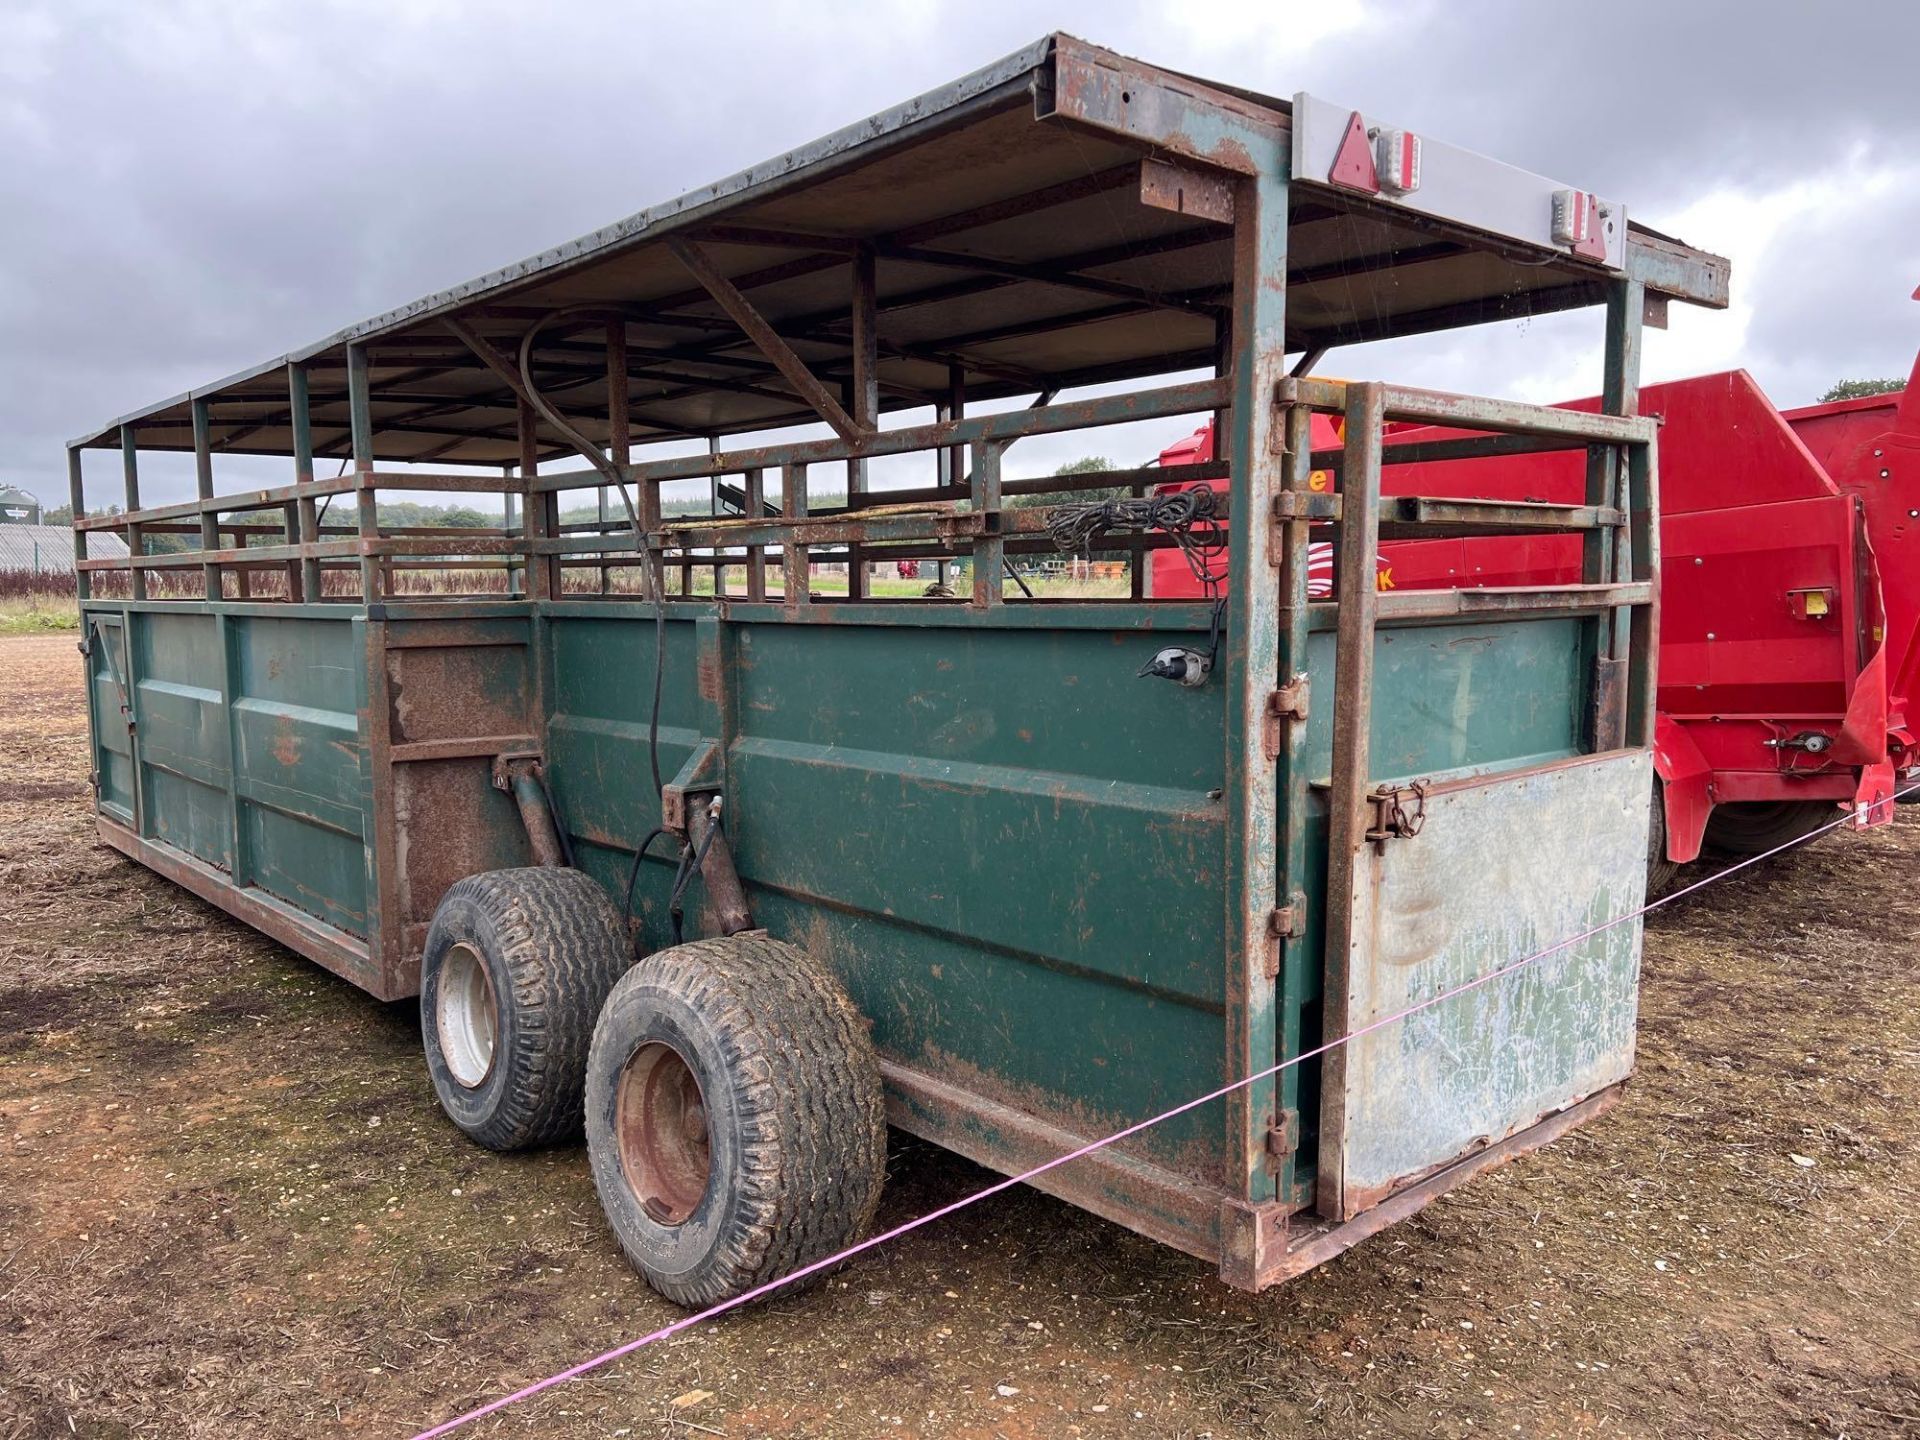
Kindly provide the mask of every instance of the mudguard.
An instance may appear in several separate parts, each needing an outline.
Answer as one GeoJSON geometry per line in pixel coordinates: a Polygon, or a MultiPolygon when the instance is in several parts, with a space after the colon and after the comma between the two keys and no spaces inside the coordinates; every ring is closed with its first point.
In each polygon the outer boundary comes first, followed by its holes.
{"type": "Polygon", "coordinates": [[[1656,716],[1653,752],[1655,772],[1659,780],[1666,827],[1668,859],[1676,863],[1688,863],[1698,858],[1713,803],[1710,790],[1711,768],[1686,728],[1663,712],[1656,716]]]}

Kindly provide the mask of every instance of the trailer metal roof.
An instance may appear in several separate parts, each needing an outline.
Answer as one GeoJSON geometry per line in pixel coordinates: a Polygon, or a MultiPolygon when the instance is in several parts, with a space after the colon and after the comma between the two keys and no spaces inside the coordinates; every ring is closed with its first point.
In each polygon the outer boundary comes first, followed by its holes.
{"type": "MultiPolygon", "coordinates": [[[[950,84],[772,160],[529,258],[349,327],[308,346],[112,421],[73,445],[116,446],[121,425],[135,425],[140,448],[192,449],[190,402],[208,402],[214,452],[290,454],[293,445],[285,367],[297,361],[309,369],[315,455],[348,453],[347,346],[363,345],[370,361],[376,458],[449,464],[512,464],[518,457],[515,396],[444,324],[457,317],[510,353],[531,324],[546,321],[533,360],[540,387],[591,438],[607,435],[603,330],[610,315],[625,315],[634,441],[733,434],[817,421],[817,414],[677,259],[668,241],[694,238],[829,389],[851,376],[851,254],[866,245],[877,257],[880,410],[922,407],[947,394],[957,375],[970,402],[1210,365],[1231,281],[1231,227],[1201,214],[1140,204],[1144,144],[1128,135],[1046,120],[1062,65],[1100,66],[1231,109],[1286,136],[1289,102],[1160,70],[1056,33],[950,84]]],[[[1324,187],[1299,189],[1289,209],[1288,349],[1305,350],[1599,303],[1613,276],[1571,256],[1545,255],[1324,187]]],[[[1629,266],[1655,293],[1724,306],[1726,264],[1634,224],[1629,230],[1629,266]]],[[[572,451],[542,423],[543,454],[572,451]]]]}

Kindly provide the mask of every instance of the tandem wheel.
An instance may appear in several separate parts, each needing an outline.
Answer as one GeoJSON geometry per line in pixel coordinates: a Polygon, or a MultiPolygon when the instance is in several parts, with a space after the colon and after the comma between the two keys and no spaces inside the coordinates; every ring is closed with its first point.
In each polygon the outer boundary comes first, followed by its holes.
{"type": "Polygon", "coordinates": [[[794,946],[755,933],[690,942],[640,960],[612,989],[595,1027],[586,1076],[586,1130],[593,1177],[606,1218],[629,1260],[661,1295],[691,1309],[729,1299],[835,1253],[862,1238],[872,1221],[885,1178],[886,1134],[879,1063],[864,1021],[832,974],[794,946]]]}
{"type": "Polygon", "coordinates": [[[434,915],[423,951],[420,995],[423,1042],[429,1074],[441,1107],[461,1130],[485,1147],[501,1151],[578,1139],[582,1129],[582,1092],[588,1050],[600,1006],[629,963],[631,952],[613,903],[597,883],[580,871],[560,868],[523,868],[487,872],[462,879],[449,888],[434,915]]]}

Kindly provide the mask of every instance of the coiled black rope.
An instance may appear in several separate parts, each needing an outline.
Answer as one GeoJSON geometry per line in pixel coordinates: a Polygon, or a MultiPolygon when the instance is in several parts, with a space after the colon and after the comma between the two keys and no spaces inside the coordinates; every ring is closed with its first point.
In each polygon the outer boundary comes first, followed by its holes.
{"type": "Polygon", "coordinates": [[[1227,576],[1219,564],[1227,553],[1227,537],[1216,492],[1206,485],[1141,498],[1127,497],[1055,506],[1047,514],[1046,529],[1056,549],[1062,553],[1089,553],[1093,540],[1114,531],[1161,531],[1172,538],[1208,599],[1213,599],[1227,576]]]}

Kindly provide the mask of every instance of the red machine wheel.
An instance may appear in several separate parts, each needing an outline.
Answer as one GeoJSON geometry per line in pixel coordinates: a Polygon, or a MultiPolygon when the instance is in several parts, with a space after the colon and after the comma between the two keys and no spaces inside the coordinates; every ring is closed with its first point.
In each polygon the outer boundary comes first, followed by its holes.
{"type": "Polygon", "coordinates": [[[1776,801],[1772,802],[1739,802],[1716,805],[1706,823],[1705,845],[1737,856],[1762,854],[1797,839],[1840,817],[1831,801],[1776,801]]]}

